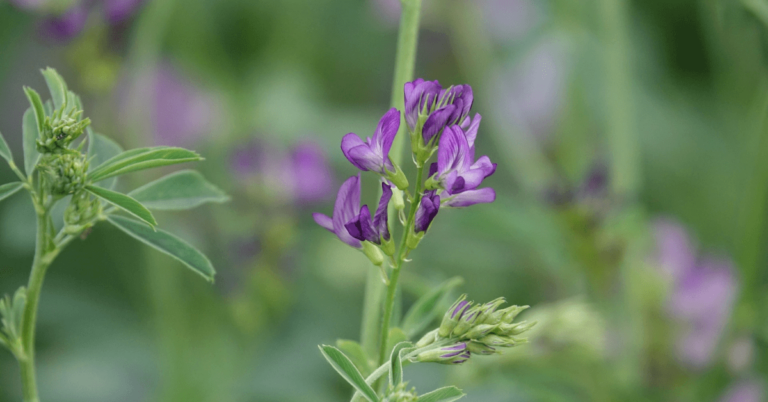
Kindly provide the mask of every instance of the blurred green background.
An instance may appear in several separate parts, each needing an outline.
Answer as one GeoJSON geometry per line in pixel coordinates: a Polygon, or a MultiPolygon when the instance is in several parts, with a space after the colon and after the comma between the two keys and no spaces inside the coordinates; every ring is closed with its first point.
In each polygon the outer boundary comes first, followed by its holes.
{"type": "MultiPolygon", "coordinates": [[[[406,368],[406,378],[422,392],[450,382],[467,391],[466,401],[764,401],[768,396],[768,283],[766,235],[768,200],[768,0],[424,0],[416,76],[449,84],[468,83],[475,89],[475,111],[484,116],[477,150],[499,164],[496,174],[485,181],[499,194],[495,203],[441,212],[402,277],[404,309],[428,289],[455,275],[465,279],[459,290],[480,301],[505,296],[511,303],[532,305],[522,318],[540,321],[529,343],[497,358],[476,357],[460,367],[417,364],[406,368]]],[[[45,91],[39,68],[55,67],[82,98],[94,128],[128,148],[153,144],[187,146],[207,157],[195,167],[233,196],[231,202],[187,212],[157,214],[158,223],[204,250],[219,271],[213,287],[180,265],[103,224],[64,252],[49,271],[40,306],[37,356],[42,399],[50,401],[339,401],[349,397],[350,390],[318,353],[317,344],[358,338],[368,261],[311,221],[311,211],[330,213],[338,184],[356,172],[339,151],[340,138],[349,131],[368,137],[389,105],[399,13],[398,0],[12,0],[0,2],[0,129],[16,154],[21,156],[21,117],[27,106],[22,84],[45,91]]],[[[0,293],[11,293],[26,282],[34,248],[34,212],[28,198],[20,193],[0,203],[0,293]]],[[[0,352],[0,401],[20,401],[18,367],[9,352],[0,352]]],[[[168,171],[127,175],[119,185],[126,190],[168,171]]],[[[365,177],[363,202],[376,202],[374,177],[365,177]]],[[[1,166],[0,183],[12,180],[11,170],[1,166]]]]}

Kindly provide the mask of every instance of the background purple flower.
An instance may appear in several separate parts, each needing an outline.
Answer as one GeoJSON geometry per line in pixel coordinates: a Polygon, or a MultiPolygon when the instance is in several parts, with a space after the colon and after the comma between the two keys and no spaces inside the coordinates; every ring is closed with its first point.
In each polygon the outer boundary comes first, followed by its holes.
{"type": "Polygon", "coordinates": [[[684,325],[683,331],[677,341],[677,355],[683,363],[693,368],[701,369],[710,363],[722,333],[730,317],[737,293],[738,286],[734,267],[729,260],[707,256],[699,258],[695,255],[689,238],[682,226],[668,220],[662,220],[656,223],[656,236],[658,247],[658,262],[661,270],[671,282],[672,290],[667,303],[669,314],[684,325]]]}
{"type": "Polygon", "coordinates": [[[492,37],[500,41],[512,40],[516,40],[520,39],[533,29],[539,23],[540,17],[534,3],[530,0],[477,0],[477,3],[481,10],[485,25],[492,37]]]}
{"type": "Polygon", "coordinates": [[[111,24],[117,24],[124,21],[133,15],[145,0],[103,0],[103,11],[105,19],[111,24]]]}
{"type": "Polygon", "coordinates": [[[59,41],[66,41],[78,35],[84,29],[88,16],[88,11],[84,4],[78,4],[59,15],[54,15],[48,16],[41,21],[39,29],[41,34],[47,38],[59,41]]]}

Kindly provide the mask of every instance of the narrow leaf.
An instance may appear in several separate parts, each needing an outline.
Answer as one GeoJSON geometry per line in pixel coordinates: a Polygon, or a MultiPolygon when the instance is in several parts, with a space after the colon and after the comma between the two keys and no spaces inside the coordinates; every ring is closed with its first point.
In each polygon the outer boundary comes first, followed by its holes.
{"type": "Polygon", "coordinates": [[[0,154],[4,159],[10,163],[14,162],[13,161],[12,153],[9,147],[2,134],[1,132],[0,134],[0,154]]]}
{"type": "Polygon", "coordinates": [[[458,388],[454,386],[447,387],[441,388],[423,395],[419,396],[418,401],[421,402],[452,402],[460,399],[466,395],[458,388]]]}
{"type": "Polygon", "coordinates": [[[362,347],[357,341],[340,339],[336,341],[336,346],[344,353],[345,353],[359,370],[364,377],[368,377],[372,372],[374,368],[371,359],[370,361],[362,347]]]}
{"type": "Polygon", "coordinates": [[[402,326],[406,334],[410,337],[415,337],[425,329],[439,314],[440,301],[452,290],[463,283],[463,279],[459,277],[455,277],[448,280],[435,289],[427,293],[417,300],[405,315],[402,326]]]}
{"type": "Polygon", "coordinates": [[[67,96],[67,86],[64,80],[61,76],[55,69],[49,67],[41,71],[44,77],[52,98],[56,110],[66,104],[67,96]]]}
{"type": "Polygon", "coordinates": [[[323,345],[319,347],[323,355],[337,372],[356,389],[368,400],[372,402],[378,402],[379,398],[371,387],[365,381],[361,374],[348,357],[335,347],[327,345],[323,345]]]}
{"type": "Polygon", "coordinates": [[[38,131],[42,131],[44,126],[45,117],[46,117],[43,104],[41,99],[38,93],[33,89],[28,87],[24,87],[25,93],[34,112],[35,119],[38,131]]]}
{"type": "Polygon", "coordinates": [[[116,215],[108,216],[108,221],[121,230],[142,242],[176,259],[210,282],[213,282],[215,270],[208,258],[198,250],[190,244],[174,235],[159,229],[156,230],[142,223],[132,219],[116,215]]]}
{"type": "MultiPolygon", "coordinates": [[[[103,135],[91,132],[88,135],[89,140],[88,147],[88,158],[90,161],[89,168],[89,172],[93,171],[95,168],[111,158],[123,152],[123,149],[115,142],[109,138],[103,135]]],[[[118,178],[111,178],[98,182],[101,187],[113,189],[118,178]]]]}
{"type": "Polygon", "coordinates": [[[31,175],[40,157],[36,147],[36,141],[39,135],[38,127],[33,109],[31,108],[24,113],[23,119],[22,131],[23,137],[24,164],[25,170],[28,176],[31,175]]]}
{"type": "Polygon", "coordinates": [[[157,224],[151,212],[139,202],[129,196],[103,188],[96,186],[90,185],[85,187],[87,190],[98,197],[120,208],[139,219],[145,222],[153,227],[157,225],[157,224]]]}
{"type": "Polygon", "coordinates": [[[410,342],[401,342],[396,344],[391,352],[390,361],[389,381],[393,388],[403,382],[403,370],[401,358],[401,352],[406,349],[414,347],[410,342]]]}
{"type": "Polygon", "coordinates": [[[4,200],[4,199],[9,197],[19,191],[23,186],[23,182],[14,182],[0,185],[0,201],[4,200]]]}
{"type": "Polygon", "coordinates": [[[163,210],[180,210],[193,208],[208,202],[214,202],[221,203],[229,200],[228,196],[221,190],[207,181],[200,173],[190,170],[183,170],[163,177],[130,192],[128,194],[150,209],[163,210]]]}
{"type": "Polygon", "coordinates": [[[169,165],[193,161],[198,161],[203,159],[196,153],[182,148],[166,147],[157,147],[153,148],[145,148],[127,151],[112,158],[96,168],[91,174],[91,180],[98,181],[108,178],[140,170],[169,165]]]}

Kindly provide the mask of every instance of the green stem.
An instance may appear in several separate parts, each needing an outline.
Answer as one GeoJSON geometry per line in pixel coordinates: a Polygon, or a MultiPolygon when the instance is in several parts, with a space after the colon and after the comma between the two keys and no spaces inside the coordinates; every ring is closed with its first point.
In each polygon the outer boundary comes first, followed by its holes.
{"type": "Polygon", "coordinates": [[[47,226],[48,222],[48,210],[43,208],[37,215],[37,233],[35,253],[27,290],[26,301],[23,317],[22,334],[23,355],[20,362],[24,402],[39,402],[36,382],[35,359],[35,351],[34,346],[36,319],[40,295],[46,271],[55,256],[55,251],[50,253],[45,252],[49,243],[47,226]]]}
{"type": "Polygon", "coordinates": [[[424,167],[420,166],[417,172],[417,176],[416,186],[413,203],[410,206],[408,218],[404,227],[404,231],[395,261],[396,264],[393,270],[387,290],[381,333],[379,353],[379,363],[381,364],[386,360],[387,354],[387,347],[389,330],[392,313],[394,305],[397,286],[398,281],[403,262],[409,250],[407,245],[407,241],[410,231],[414,224],[416,212],[420,203],[422,196],[421,192],[424,167]]]}

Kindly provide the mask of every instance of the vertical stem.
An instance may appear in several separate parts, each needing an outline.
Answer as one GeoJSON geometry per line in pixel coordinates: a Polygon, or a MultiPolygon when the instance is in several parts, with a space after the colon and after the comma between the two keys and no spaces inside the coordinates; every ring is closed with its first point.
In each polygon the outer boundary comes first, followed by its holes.
{"type": "Polygon", "coordinates": [[[20,361],[23,396],[25,402],[39,402],[36,383],[35,360],[35,334],[36,318],[41,290],[47,268],[52,260],[45,254],[49,242],[47,226],[48,218],[48,211],[44,209],[37,212],[37,231],[36,246],[33,264],[28,284],[25,309],[24,310],[22,330],[22,341],[24,353],[20,361]]]}
{"type": "Polygon", "coordinates": [[[605,69],[605,104],[612,179],[611,183],[614,194],[632,199],[637,195],[641,180],[640,173],[639,146],[635,131],[632,100],[632,82],[629,33],[628,0],[601,0],[599,4],[603,28],[603,38],[605,45],[604,57],[605,69]]]}
{"type": "Polygon", "coordinates": [[[382,306],[384,294],[384,289],[379,271],[371,267],[368,271],[365,291],[361,332],[361,345],[364,351],[370,356],[374,356],[378,353],[379,343],[379,333],[381,321],[382,306]]]}

